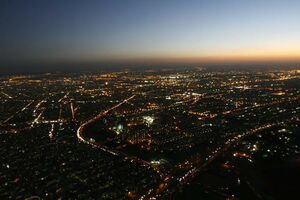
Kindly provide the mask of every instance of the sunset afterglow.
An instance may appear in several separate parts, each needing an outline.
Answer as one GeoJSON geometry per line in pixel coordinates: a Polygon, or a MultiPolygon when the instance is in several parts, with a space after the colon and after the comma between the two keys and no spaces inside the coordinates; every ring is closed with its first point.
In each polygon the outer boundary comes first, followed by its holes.
{"type": "Polygon", "coordinates": [[[83,65],[91,63],[101,66],[126,64],[131,65],[157,65],[163,63],[174,65],[179,64],[233,62],[270,62],[274,61],[287,62],[300,62],[300,44],[299,1],[260,0],[246,1],[231,0],[201,1],[138,1],[132,0],[124,2],[120,1],[92,1],[88,4],[78,0],[70,3],[58,1],[44,2],[36,1],[34,5],[24,2],[4,2],[1,6],[2,24],[1,39],[1,67],[21,65],[34,66],[40,64],[53,65],[63,63],[69,63],[83,65]]]}

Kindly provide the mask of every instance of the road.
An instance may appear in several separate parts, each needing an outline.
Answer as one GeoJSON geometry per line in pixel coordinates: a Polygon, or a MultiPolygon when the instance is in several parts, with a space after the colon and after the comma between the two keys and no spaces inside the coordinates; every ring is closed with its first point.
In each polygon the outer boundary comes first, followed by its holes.
{"type": "Polygon", "coordinates": [[[16,112],[5,120],[4,119],[3,123],[6,123],[10,120],[16,115],[19,114],[27,109],[34,101],[32,99],[28,104],[23,107],[23,108],[16,112]]]}
{"type": "Polygon", "coordinates": [[[161,198],[161,196],[166,189],[168,189],[168,191],[177,191],[181,188],[188,184],[196,177],[207,167],[215,160],[224,153],[232,146],[236,144],[241,141],[241,140],[247,136],[254,135],[258,133],[263,130],[268,129],[275,126],[282,125],[285,123],[292,121],[297,120],[299,121],[300,119],[296,117],[292,117],[292,118],[282,121],[276,123],[266,124],[260,126],[250,130],[243,133],[235,134],[224,143],[222,147],[217,147],[215,151],[213,151],[212,150],[213,154],[208,156],[206,160],[206,162],[199,166],[195,166],[184,174],[183,176],[163,182],[162,182],[158,185],[163,185],[167,186],[163,191],[159,189],[159,187],[155,189],[150,189],[148,193],[140,198],[140,200],[151,199],[157,199],[161,198]],[[157,191],[161,191],[158,194],[157,191]]]}
{"type": "Polygon", "coordinates": [[[86,126],[98,120],[102,117],[104,116],[113,110],[119,107],[125,103],[129,101],[135,97],[136,96],[135,94],[127,98],[118,104],[106,110],[101,112],[97,115],[91,119],[87,121],[80,125],[80,126],[77,130],[77,137],[80,141],[90,145],[94,147],[97,147],[104,151],[114,155],[118,155],[119,154],[103,146],[101,146],[98,144],[96,144],[96,143],[86,139],[84,136],[83,131],[86,126]]]}

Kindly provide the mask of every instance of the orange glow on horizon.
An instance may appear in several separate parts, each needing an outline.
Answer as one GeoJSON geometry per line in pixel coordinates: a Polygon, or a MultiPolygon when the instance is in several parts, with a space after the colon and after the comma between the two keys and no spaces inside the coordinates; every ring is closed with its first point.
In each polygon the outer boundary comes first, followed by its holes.
{"type": "Polygon", "coordinates": [[[172,62],[173,63],[224,63],[263,62],[300,62],[300,49],[294,48],[281,48],[279,51],[278,48],[253,49],[238,49],[229,51],[225,50],[215,51],[200,52],[194,51],[166,52],[154,53],[149,53],[145,55],[139,54],[122,55],[114,56],[103,60],[108,61],[124,62],[141,63],[158,64],[162,63],[163,64],[172,62]]]}

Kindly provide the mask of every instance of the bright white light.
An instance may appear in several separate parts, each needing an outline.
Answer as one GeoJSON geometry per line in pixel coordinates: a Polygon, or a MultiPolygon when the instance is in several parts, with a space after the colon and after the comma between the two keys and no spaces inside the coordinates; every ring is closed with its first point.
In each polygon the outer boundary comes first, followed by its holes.
{"type": "Polygon", "coordinates": [[[149,126],[154,122],[154,118],[150,116],[144,116],[143,119],[145,123],[149,126]]]}

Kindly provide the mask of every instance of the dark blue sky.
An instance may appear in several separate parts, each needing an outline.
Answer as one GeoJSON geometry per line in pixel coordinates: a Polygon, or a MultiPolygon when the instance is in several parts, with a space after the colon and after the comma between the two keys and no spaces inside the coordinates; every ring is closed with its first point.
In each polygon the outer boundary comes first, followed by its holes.
{"type": "Polygon", "coordinates": [[[0,67],[14,66],[47,65],[54,65],[58,63],[93,63],[144,64],[166,62],[186,62],[242,60],[266,60],[275,58],[279,60],[296,59],[300,57],[300,1],[286,0],[191,0],[187,1],[181,0],[110,0],[104,1],[86,0],[0,0],[0,67]]]}

